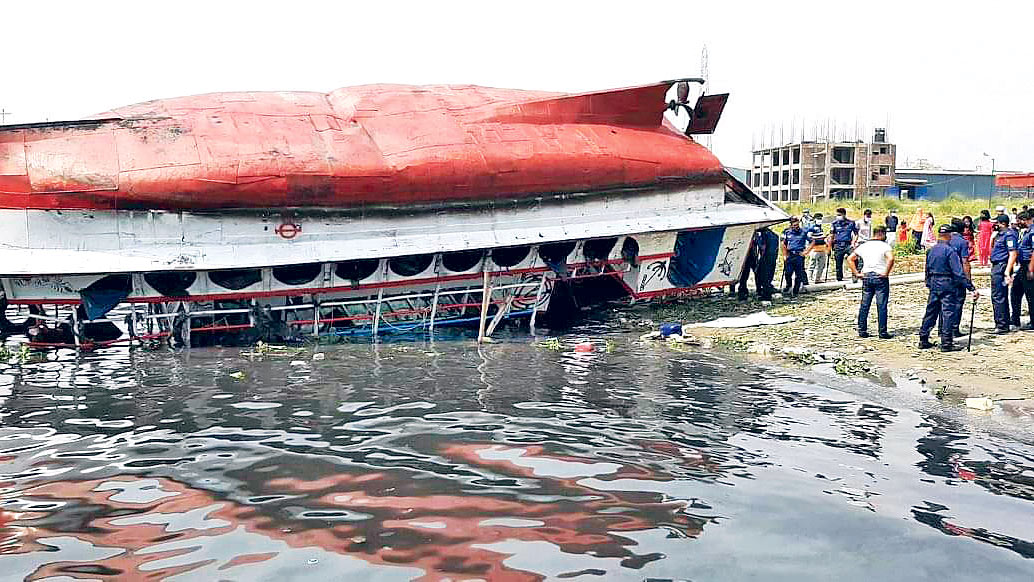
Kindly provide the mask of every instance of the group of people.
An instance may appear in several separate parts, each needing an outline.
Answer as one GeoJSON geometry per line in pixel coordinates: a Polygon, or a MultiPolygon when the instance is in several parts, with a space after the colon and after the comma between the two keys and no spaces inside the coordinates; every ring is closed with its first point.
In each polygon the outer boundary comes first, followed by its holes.
{"type": "MultiPolygon", "coordinates": [[[[919,334],[921,350],[937,347],[929,340],[934,327],[938,327],[941,351],[956,351],[955,338],[962,336],[963,306],[968,293],[976,300],[979,296],[972,281],[971,264],[991,265],[991,295],[996,333],[1003,334],[1019,330],[1034,331],[1034,210],[1014,208],[1012,216],[1000,205],[993,220],[987,210],[983,211],[976,226],[970,217],[954,218],[935,229],[931,212],[917,211],[922,223],[916,243],[927,249],[925,277],[929,295],[919,334]],[[1027,302],[1029,322],[1025,324],[1020,320],[1023,300],[1027,302]]],[[[878,335],[881,339],[893,338],[888,328],[889,278],[894,266],[894,251],[888,240],[890,233],[897,233],[899,242],[906,242],[920,219],[913,217],[912,228],[892,211],[881,225],[873,225],[871,210],[865,210],[862,219],[850,221],[845,208],[838,208],[828,234],[824,228],[822,214],[805,211],[801,217],[791,217],[781,237],[767,228],[758,230],[737,290],[740,299],[747,299],[747,280],[753,271],[759,299],[770,301],[776,289],[772,283],[778,256],[784,259],[782,292],[792,298],[807,290],[810,272],[812,282],[823,279],[831,253],[836,266],[836,280],[843,281],[845,263],[855,281],[861,281],[863,293],[858,315],[857,331],[860,337],[869,337],[868,321],[872,303],[876,303],[878,335]]]]}

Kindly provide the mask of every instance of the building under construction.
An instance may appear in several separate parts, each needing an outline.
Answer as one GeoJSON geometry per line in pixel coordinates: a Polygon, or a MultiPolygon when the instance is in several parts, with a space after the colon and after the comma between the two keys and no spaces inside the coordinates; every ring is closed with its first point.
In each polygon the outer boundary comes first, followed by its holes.
{"type": "Polygon", "coordinates": [[[873,142],[823,140],[807,141],[803,140],[775,147],[756,149],[753,153],[753,166],[749,180],[756,192],[772,202],[799,202],[809,203],[826,199],[854,199],[865,196],[883,197],[894,184],[896,157],[896,145],[887,142],[886,129],[878,128],[873,131],[873,142]]]}

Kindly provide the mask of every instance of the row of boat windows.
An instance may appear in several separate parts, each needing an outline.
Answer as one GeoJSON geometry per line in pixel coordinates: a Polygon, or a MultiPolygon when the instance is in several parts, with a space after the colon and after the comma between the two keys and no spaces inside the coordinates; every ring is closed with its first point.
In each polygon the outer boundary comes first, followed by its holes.
{"type": "MultiPolygon", "coordinates": [[[[143,275],[146,283],[164,296],[184,296],[197,279],[197,272],[154,272],[143,275]]],[[[262,281],[261,269],[222,269],[208,272],[209,281],[228,290],[241,290],[262,281]]],[[[315,281],[322,273],[322,263],[310,263],[272,267],[272,277],[284,285],[301,285],[315,281]]],[[[360,282],[374,275],[380,266],[380,259],[359,259],[336,263],[334,273],[338,278],[354,282],[360,282]]],[[[388,269],[397,276],[410,277],[425,272],[434,261],[435,254],[422,254],[388,258],[388,269]]],[[[486,251],[481,249],[449,252],[441,254],[441,265],[447,272],[465,272],[477,267],[486,256],[486,251]]],[[[531,251],[531,246],[497,248],[487,252],[493,263],[499,267],[508,268],[518,265],[525,261],[531,251]]],[[[538,247],[538,255],[549,266],[565,264],[577,245],[574,241],[544,244],[538,247]]],[[[616,244],[617,238],[585,241],[582,254],[587,261],[607,260],[616,244]]],[[[638,254],[638,244],[629,236],[622,247],[622,257],[633,262],[638,254]]]]}

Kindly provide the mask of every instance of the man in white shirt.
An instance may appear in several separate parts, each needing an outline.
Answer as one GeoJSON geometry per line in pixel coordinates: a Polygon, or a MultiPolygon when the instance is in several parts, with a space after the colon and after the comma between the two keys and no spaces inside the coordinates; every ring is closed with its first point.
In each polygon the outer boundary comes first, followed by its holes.
{"type": "Polygon", "coordinates": [[[872,213],[871,209],[864,209],[863,218],[857,221],[858,233],[857,242],[859,245],[872,239],[872,213]]]}
{"type": "Polygon", "coordinates": [[[893,337],[888,330],[889,276],[894,264],[893,248],[886,242],[886,227],[877,225],[872,231],[872,239],[856,247],[848,258],[847,263],[854,276],[862,278],[863,293],[858,316],[858,337],[868,338],[867,322],[872,300],[876,299],[880,339],[889,339],[893,337]],[[862,266],[858,267],[860,258],[862,266]]]}

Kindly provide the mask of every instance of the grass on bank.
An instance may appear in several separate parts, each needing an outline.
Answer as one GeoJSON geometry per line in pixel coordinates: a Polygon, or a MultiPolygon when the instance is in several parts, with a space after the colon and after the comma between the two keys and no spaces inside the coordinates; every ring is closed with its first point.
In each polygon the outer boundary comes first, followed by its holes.
{"type": "Polygon", "coordinates": [[[906,200],[894,198],[869,198],[861,200],[828,200],[809,204],[795,203],[779,203],[778,206],[791,215],[800,216],[804,209],[809,209],[813,215],[819,211],[827,218],[832,218],[837,208],[844,207],[848,212],[848,216],[855,219],[861,218],[864,209],[872,209],[875,223],[881,224],[891,210],[897,211],[899,218],[909,221],[918,208],[932,212],[938,225],[947,222],[953,217],[971,216],[975,221],[982,210],[987,209],[994,216],[993,208],[998,205],[1002,205],[1009,209],[1014,207],[1021,208],[1023,204],[1031,204],[1027,199],[994,198],[989,208],[987,200],[953,196],[939,202],[906,200]]]}

